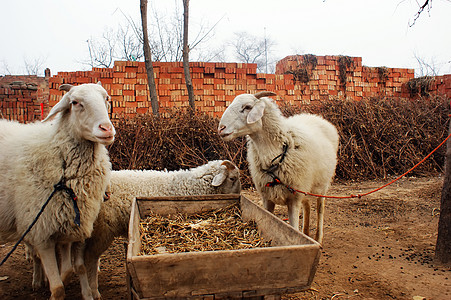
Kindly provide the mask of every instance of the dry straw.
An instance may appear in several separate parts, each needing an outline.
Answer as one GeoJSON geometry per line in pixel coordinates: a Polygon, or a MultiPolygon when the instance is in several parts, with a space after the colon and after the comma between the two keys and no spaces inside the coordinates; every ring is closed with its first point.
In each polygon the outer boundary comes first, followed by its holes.
{"type": "Polygon", "coordinates": [[[233,205],[220,209],[192,215],[180,214],[169,216],[161,216],[157,214],[153,214],[141,221],[140,226],[142,244],[141,255],[148,255],[162,253],[170,253],[227,250],[247,249],[259,247],[270,247],[270,242],[264,241],[258,232],[256,224],[252,221],[244,222],[241,217],[241,212],[237,203],[233,205]]]}

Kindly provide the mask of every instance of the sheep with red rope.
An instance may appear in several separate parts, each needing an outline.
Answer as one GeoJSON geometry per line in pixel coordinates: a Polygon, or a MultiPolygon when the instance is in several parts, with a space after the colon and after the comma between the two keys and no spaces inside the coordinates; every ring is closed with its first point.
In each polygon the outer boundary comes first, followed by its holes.
{"type": "MultiPolygon", "coordinates": [[[[218,127],[219,135],[225,140],[231,140],[238,137],[247,136],[247,158],[252,179],[257,190],[261,195],[264,207],[272,213],[276,205],[287,205],[290,224],[295,228],[299,229],[299,214],[302,205],[303,211],[303,232],[308,236],[310,225],[310,201],[304,194],[295,192],[291,187],[321,195],[325,195],[332,181],[336,169],[339,137],[335,126],[321,117],[310,114],[300,114],[287,118],[283,117],[281,112],[276,104],[269,96],[276,96],[274,92],[261,92],[254,95],[250,94],[244,94],[237,96],[223,114],[218,127]]],[[[317,227],[315,239],[321,244],[323,239],[323,225],[325,201],[324,197],[317,197],[317,227]]]]}
{"type": "MultiPolygon", "coordinates": [[[[91,235],[111,173],[111,166],[106,146],[114,142],[115,130],[108,116],[109,95],[100,84],[85,84],[77,86],[64,84],[59,88],[67,92],[63,97],[51,110],[48,116],[41,122],[25,124],[0,119],[0,242],[16,242],[16,247],[21,240],[32,249],[39,257],[48,280],[52,299],[64,299],[65,293],[63,281],[72,273],[71,250],[71,243],[80,244],[91,235]],[[56,256],[56,243],[64,249],[59,263],[56,256]]],[[[86,270],[82,265],[76,262],[75,269],[83,286],[88,286],[86,270]]],[[[83,250],[77,247],[75,258],[82,258],[83,250]]],[[[93,299],[89,289],[82,299],[93,299]]],[[[0,265],[6,261],[7,255],[0,265]]]]}

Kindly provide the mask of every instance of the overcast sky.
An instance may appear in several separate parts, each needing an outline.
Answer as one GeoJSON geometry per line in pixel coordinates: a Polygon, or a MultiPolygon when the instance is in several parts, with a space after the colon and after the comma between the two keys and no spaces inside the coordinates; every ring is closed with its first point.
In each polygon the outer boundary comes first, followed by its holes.
{"type": "MultiPolygon", "coordinates": [[[[243,31],[261,37],[265,35],[276,43],[273,55],[280,59],[292,54],[344,55],[362,57],[364,65],[374,67],[382,66],[417,69],[417,76],[425,74],[419,74],[417,57],[430,64],[440,74],[451,74],[451,2],[447,0],[433,0],[430,12],[425,10],[414,26],[409,27],[419,7],[416,0],[264,0],[229,0],[225,1],[203,0],[190,0],[190,25],[194,28],[200,24],[210,27],[219,22],[209,43],[219,45],[233,38],[234,32],[243,31]]],[[[119,23],[125,24],[124,14],[140,23],[139,0],[17,0],[13,1],[3,1],[0,13],[1,42],[0,51],[0,74],[25,74],[24,61],[44,60],[43,67],[49,67],[51,72],[87,70],[87,66],[81,63],[89,58],[86,40],[98,37],[108,28],[116,29],[119,23]]],[[[149,4],[162,15],[171,16],[176,1],[181,4],[182,0],[149,0],[149,4]]]]}

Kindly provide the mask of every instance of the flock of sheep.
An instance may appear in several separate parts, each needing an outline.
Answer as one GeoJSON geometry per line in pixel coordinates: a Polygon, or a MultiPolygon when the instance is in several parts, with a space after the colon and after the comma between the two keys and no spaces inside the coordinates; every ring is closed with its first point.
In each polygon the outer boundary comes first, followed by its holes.
{"type": "MultiPolygon", "coordinates": [[[[30,124],[20,124],[14,121],[0,120],[0,243],[23,241],[34,261],[33,288],[39,288],[47,281],[51,292],[51,299],[65,299],[64,283],[74,271],[79,277],[83,299],[100,299],[97,275],[100,257],[116,237],[127,235],[131,203],[136,196],[163,196],[240,193],[241,187],[238,168],[229,160],[217,160],[189,170],[170,171],[130,170],[112,171],[106,146],[114,142],[115,130],[108,116],[108,93],[99,83],[74,86],[64,84],[59,88],[67,92],[43,121],[30,124]]],[[[302,114],[287,118],[283,117],[277,106],[269,96],[275,96],[272,92],[238,95],[224,113],[219,124],[218,133],[226,141],[242,136],[247,136],[248,159],[251,176],[266,209],[273,213],[276,204],[288,206],[290,225],[299,229],[299,214],[302,205],[303,213],[303,232],[309,235],[310,203],[303,193],[295,192],[290,187],[322,195],[326,193],[333,178],[337,161],[338,133],[332,124],[320,117],[308,114],[302,114]]],[[[317,197],[317,223],[316,240],[321,244],[323,237],[324,197],[317,197]]]]}

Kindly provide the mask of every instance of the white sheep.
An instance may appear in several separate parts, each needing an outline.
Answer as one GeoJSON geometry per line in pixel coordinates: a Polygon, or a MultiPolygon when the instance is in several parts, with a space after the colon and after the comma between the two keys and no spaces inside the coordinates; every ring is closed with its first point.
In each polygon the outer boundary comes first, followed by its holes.
{"type": "MultiPolygon", "coordinates": [[[[84,84],[79,86],[63,85],[59,89],[68,91],[51,110],[46,119],[41,123],[21,124],[12,121],[0,120],[0,242],[16,242],[32,223],[45,202],[53,195],[34,226],[24,238],[23,242],[31,247],[39,257],[49,282],[52,299],[64,299],[65,294],[63,282],[65,276],[73,271],[68,250],[71,243],[83,241],[90,236],[102,202],[104,193],[110,178],[111,166],[105,145],[111,144],[114,140],[115,130],[108,116],[108,94],[100,84],[84,84]],[[61,245],[63,250],[61,266],[58,266],[55,250],[56,243],[61,245]],[[64,190],[55,191],[54,186],[59,183],[64,190]],[[71,190],[77,198],[68,195],[71,190]],[[79,215],[75,212],[78,206],[79,215]]],[[[81,276],[86,276],[86,270],[82,268],[75,271],[81,276]]],[[[84,299],[90,299],[93,295],[85,294],[84,299]]]]}
{"type": "MultiPolygon", "coordinates": [[[[187,170],[170,171],[138,170],[128,170],[112,171],[110,185],[108,189],[109,199],[103,203],[97,219],[94,224],[94,229],[90,238],[85,240],[84,263],[87,270],[90,288],[95,299],[101,298],[98,288],[98,268],[100,256],[106,251],[116,237],[127,237],[131,206],[132,201],[135,197],[201,195],[208,194],[229,194],[240,193],[241,187],[239,169],[231,162],[227,160],[215,160],[201,166],[187,170]]],[[[40,275],[40,269],[35,265],[34,274],[40,275]]]]}
{"type": "MultiPolygon", "coordinates": [[[[223,114],[219,124],[218,131],[223,140],[231,140],[238,137],[247,135],[247,145],[249,169],[257,191],[261,194],[263,205],[268,211],[273,212],[275,204],[287,205],[290,223],[294,228],[299,229],[299,215],[301,204],[303,208],[303,232],[309,235],[310,211],[310,203],[304,194],[292,191],[287,186],[301,191],[323,195],[327,192],[335,172],[339,137],[336,128],[329,122],[318,116],[307,114],[300,114],[287,118],[283,117],[280,110],[271,98],[266,97],[276,94],[270,92],[261,92],[254,95],[250,94],[244,94],[237,96],[223,114]],[[277,184],[277,178],[282,182],[277,184]]],[[[317,223],[316,240],[321,244],[323,239],[324,197],[317,197],[317,223]]]]}

